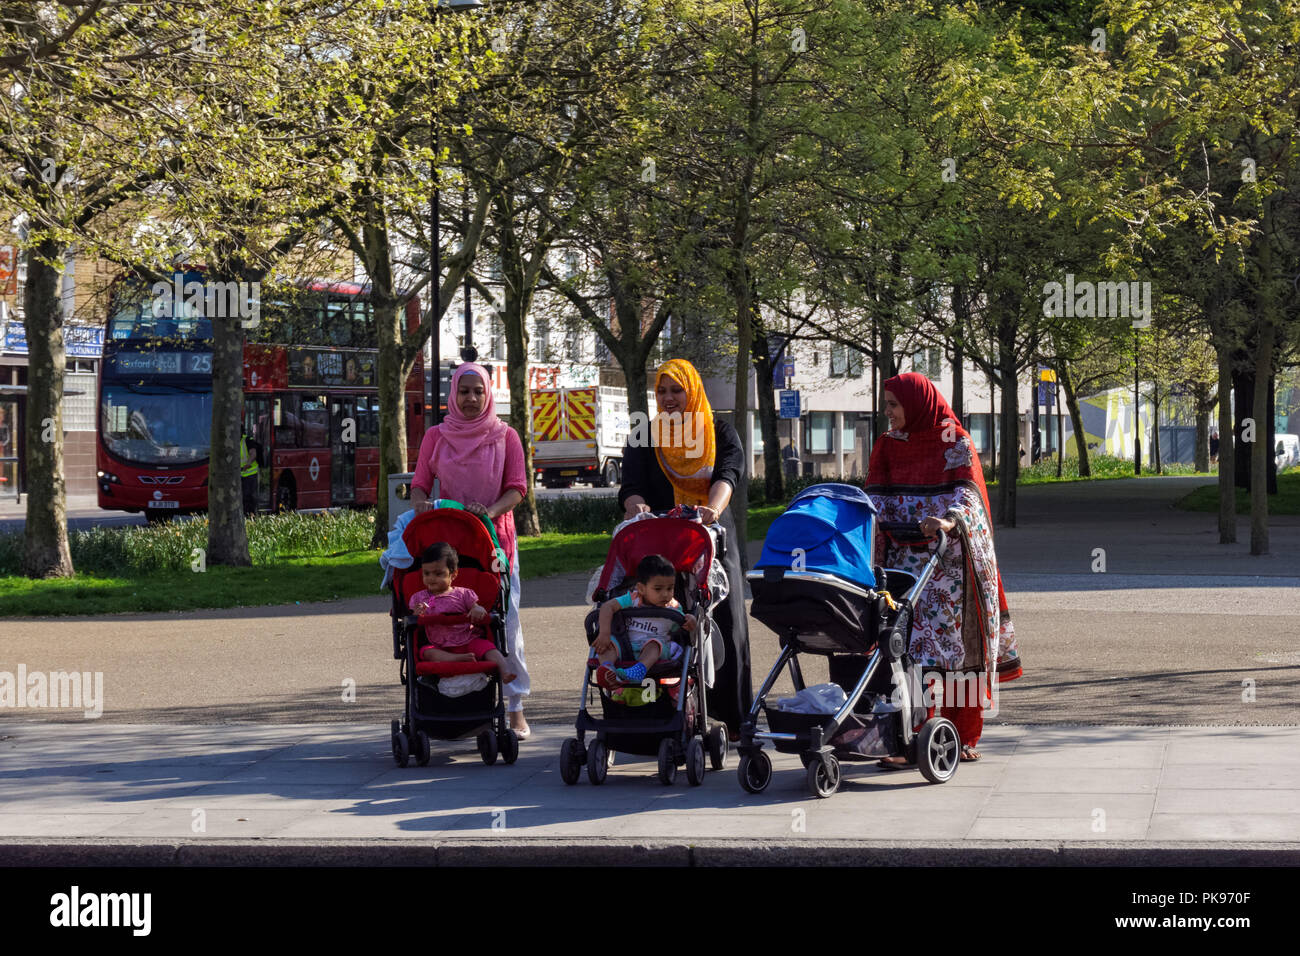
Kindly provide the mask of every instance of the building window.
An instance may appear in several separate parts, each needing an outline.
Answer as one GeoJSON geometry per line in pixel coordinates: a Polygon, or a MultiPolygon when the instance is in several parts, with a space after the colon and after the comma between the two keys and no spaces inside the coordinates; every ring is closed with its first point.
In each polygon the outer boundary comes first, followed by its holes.
{"type": "Polygon", "coordinates": [[[864,365],[862,353],[844,345],[836,344],[831,347],[830,358],[830,377],[862,378],[864,370],[864,365]]]}
{"type": "Polygon", "coordinates": [[[987,413],[971,413],[966,416],[966,425],[978,454],[986,458],[991,450],[990,442],[993,431],[990,427],[991,415],[987,413]]]}
{"type": "Polygon", "coordinates": [[[805,435],[805,450],[811,454],[831,454],[834,450],[834,424],[835,414],[831,412],[810,412],[807,417],[807,423],[804,431],[805,435]]]}
{"type": "Polygon", "coordinates": [[[841,448],[846,455],[853,454],[857,449],[857,443],[856,424],[851,416],[846,416],[842,422],[841,435],[841,448]]]}
{"type": "Polygon", "coordinates": [[[914,371],[932,380],[938,380],[942,374],[942,357],[941,350],[937,347],[928,347],[914,352],[912,362],[914,371]]]}

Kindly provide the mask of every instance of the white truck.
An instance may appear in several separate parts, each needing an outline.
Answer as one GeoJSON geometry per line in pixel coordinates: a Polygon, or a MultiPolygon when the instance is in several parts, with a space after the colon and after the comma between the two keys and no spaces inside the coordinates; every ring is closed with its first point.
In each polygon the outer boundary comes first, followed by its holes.
{"type": "Polygon", "coordinates": [[[577,481],[587,481],[598,487],[615,487],[621,483],[622,456],[629,432],[629,414],[626,389],[609,385],[532,390],[531,395],[533,434],[533,464],[536,475],[546,488],[567,488],[577,481]]]}

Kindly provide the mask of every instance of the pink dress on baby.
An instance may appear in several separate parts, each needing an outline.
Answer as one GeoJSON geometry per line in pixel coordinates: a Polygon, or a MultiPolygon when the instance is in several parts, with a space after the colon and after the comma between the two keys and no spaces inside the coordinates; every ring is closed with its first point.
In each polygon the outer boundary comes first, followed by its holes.
{"type": "MultiPolygon", "coordinates": [[[[446,592],[436,595],[427,590],[421,590],[411,597],[409,607],[414,613],[434,615],[446,613],[455,614],[467,614],[477,603],[477,593],[469,588],[453,587],[446,592]],[[425,603],[429,605],[428,610],[418,611],[419,606],[425,603]]],[[[460,647],[469,643],[475,638],[474,626],[467,622],[455,624],[428,624],[425,629],[427,641],[431,645],[441,648],[460,647]]]]}

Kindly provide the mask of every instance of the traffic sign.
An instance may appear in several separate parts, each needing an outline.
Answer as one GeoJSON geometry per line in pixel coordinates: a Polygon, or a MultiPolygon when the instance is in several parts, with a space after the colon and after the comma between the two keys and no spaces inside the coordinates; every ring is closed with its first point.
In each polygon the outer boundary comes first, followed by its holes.
{"type": "Polygon", "coordinates": [[[780,419],[798,419],[800,415],[800,392],[796,390],[780,390],[780,419]]]}

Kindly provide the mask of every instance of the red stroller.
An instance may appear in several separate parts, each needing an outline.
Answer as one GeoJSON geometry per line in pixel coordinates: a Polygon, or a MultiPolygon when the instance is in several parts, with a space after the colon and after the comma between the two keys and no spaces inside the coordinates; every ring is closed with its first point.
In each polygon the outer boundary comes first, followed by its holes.
{"type": "Polygon", "coordinates": [[[474,589],[480,605],[490,611],[485,631],[503,655],[507,654],[504,623],[510,599],[508,565],[490,521],[467,512],[456,501],[435,500],[431,509],[411,519],[401,538],[416,562],[408,569],[395,574],[392,581],[392,622],[394,658],[400,660],[400,680],[406,688],[404,716],[391,723],[392,755],[399,766],[406,767],[412,754],[420,766],[428,765],[431,755],[431,739],[454,740],[475,735],[479,753],[485,764],[493,764],[499,754],[506,765],[516,762],[520,742],[507,723],[500,679],[494,664],[487,661],[432,662],[418,657],[424,643],[424,625],[431,623],[459,623],[469,620],[466,615],[435,615],[415,617],[408,608],[409,599],[423,588],[418,556],[432,543],[448,542],[460,555],[456,586],[474,589]],[[486,686],[455,696],[440,692],[440,682],[450,676],[483,673],[489,678],[486,686]]]}
{"type": "Polygon", "coordinates": [[[656,662],[641,684],[626,685],[625,691],[650,702],[629,704],[616,699],[593,679],[596,659],[593,653],[584,666],[575,737],[563,741],[560,758],[561,778],[568,784],[576,784],[584,764],[591,784],[603,784],[615,751],[658,758],[658,775],[664,786],[673,784],[678,767],[684,764],[690,785],[700,785],[704,780],[706,751],[714,770],[724,769],[728,737],[724,724],[707,725],[705,649],[716,631],[710,611],[725,594],[725,577],[715,562],[723,547],[723,529],[693,521],[693,509],[682,509],[682,516],[657,516],[627,522],[617,530],[591,598],[596,606],[585,620],[589,646],[597,638],[599,604],[632,588],[635,570],[642,557],[658,553],[673,563],[676,573],[675,596],[682,609],[635,607],[616,611],[611,632],[623,658],[630,657],[630,645],[624,641],[628,620],[637,617],[673,617],[678,624],[686,612],[696,615],[697,625],[693,632],[677,632],[676,640],[684,645],[680,662],[656,662]],[[600,699],[601,717],[593,717],[588,706],[593,695],[600,699]],[[594,732],[597,738],[588,748],[584,736],[594,732]]]}

